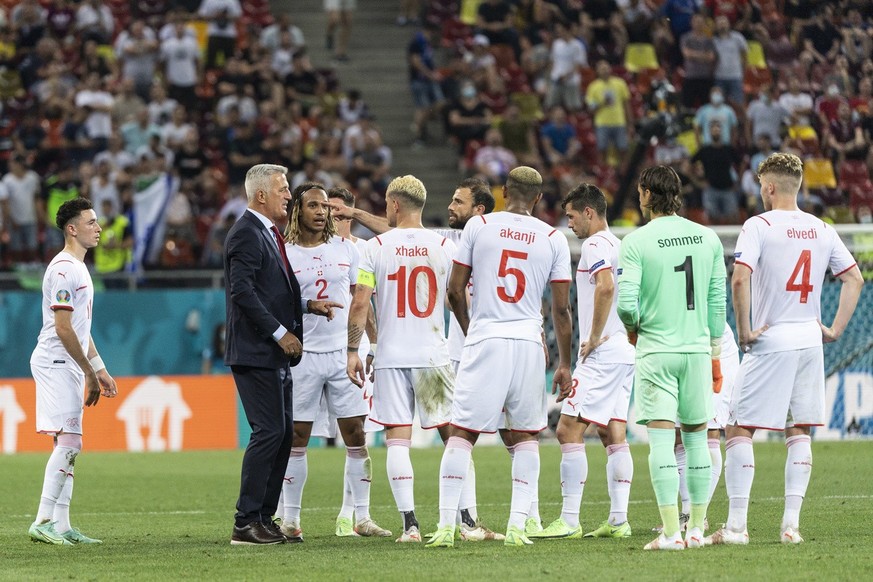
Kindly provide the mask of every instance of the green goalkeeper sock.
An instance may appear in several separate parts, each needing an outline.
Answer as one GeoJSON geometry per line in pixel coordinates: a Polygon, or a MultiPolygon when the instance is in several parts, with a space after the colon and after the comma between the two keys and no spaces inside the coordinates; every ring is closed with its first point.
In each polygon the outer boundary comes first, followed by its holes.
{"type": "Polygon", "coordinates": [[[675,431],[671,429],[660,429],[648,428],[648,432],[650,448],[649,461],[649,469],[652,483],[663,522],[663,534],[667,537],[671,537],[679,532],[679,518],[677,504],[677,498],[679,490],[679,475],[674,451],[675,431]]]}
{"type": "Polygon", "coordinates": [[[682,441],[686,451],[686,479],[692,506],[690,514],[688,527],[703,529],[708,505],[711,476],[711,459],[708,448],[706,430],[694,432],[681,432],[682,441]]]}

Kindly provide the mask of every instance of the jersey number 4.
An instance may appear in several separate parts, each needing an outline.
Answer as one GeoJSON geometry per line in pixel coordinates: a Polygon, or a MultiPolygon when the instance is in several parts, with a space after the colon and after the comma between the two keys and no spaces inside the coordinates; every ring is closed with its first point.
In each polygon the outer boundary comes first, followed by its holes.
{"type": "Polygon", "coordinates": [[[786,284],[786,291],[793,292],[800,292],[800,296],[799,300],[801,304],[806,304],[810,293],[813,292],[813,287],[810,283],[811,261],[811,250],[803,250],[786,284]]]}
{"type": "Polygon", "coordinates": [[[397,281],[397,318],[405,318],[407,309],[417,318],[428,318],[433,312],[436,304],[437,286],[436,276],[432,268],[428,266],[417,266],[412,269],[407,278],[407,266],[400,266],[397,272],[387,275],[388,281],[397,281]],[[424,275],[423,284],[426,288],[427,302],[424,309],[419,309],[417,290],[419,275],[424,275]]]}
{"type": "Polygon", "coordinates": [[[500,300],[509,303],[516,303],[520,301],[524,294],[526,286],[526,279],[523,271],[519,268],[507,266],[509,259],[527,260],[528,254],[524,252],[504,249],[502,253],[498,273],[498,277],[504,278],[509,277],[514,277],[516,281],[515,292],[510,295],[505,286],[497,287],[497,294],[500,300]]]}

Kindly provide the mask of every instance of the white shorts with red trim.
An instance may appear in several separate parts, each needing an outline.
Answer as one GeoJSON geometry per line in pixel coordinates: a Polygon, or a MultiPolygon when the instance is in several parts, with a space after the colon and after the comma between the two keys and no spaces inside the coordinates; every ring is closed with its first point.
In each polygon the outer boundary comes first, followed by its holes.
{"type": "Polygon", "coordinates": [[[490,338],[465,347],[462,353],[451,416],[453,425],[472,432],[492,433],[501,428],[519,432],[537,433],[547,426],[546,392],[544,387],[545,363],[542,344],[538,342],[503,338],[490,338]],[[502,420],[506,426],[501,427],[502,420]]]}
{"type": "Polygon", "coordinates": [[[449,423],[455,389],[455,378],[451,365],[423,368],[377,368],[375,372],[370,420],[387,427],[404,426],[412,426],[415,411],[417,410],[421,427],[427,429],[443,426],[449,423]]]}
{"type": "Polygon", "coordinates": [[[730,407],[735,388],[740,365],[739,355],[738,350],[732,350],[730,353],[722,355],[720,359],[723,382],[721,392],[712,394],[712,408],[714,412],[714,416],[708,423],[707,428],[711,430],[724,429],[728,423],[730,416],[730,407]]]}
{"type": "Polygon", "coordinates": [[[587,423],[605,427],[612,419],[626,423],[634,377],[634,364],[601,363],[596,360],[596,354],[592,354],[585,362],[577,364],[573,374],[573,389],[570,396],[563,401],[561,414],[580,418],[587,423]]]}
{"type": "Polygon", "coordinates": [[[37,432],[51,434],[64,433],[83,435],[82,423],[84,402],[84,375],[80,370],[63,367],[39,367],[31,365],[31,369],[36,385],[36,404],[35,411],[37,432]]]}
{"type": "Polygon", "coordinates": [[[316,422],[323,400],[330,418],[348,418],[367,415],[369,408],[368,403],[365,399],[364,389],[353,384],[349,379],[346,371],[347,359],[345,350],[337,350],[329,352],[304,352],[300,363],[291,369],[293,382],[292,397],[293,405],[292,410],[294,420],[300,422],[316,422]]]}
{"type": "Polygon", "coordinates": [[[731,404],[729,424],[744,427],[779,431],[795,426],[822,426],[825,416],[825,382],[822,346],[757,355],[745,354],[739,369],[731,404]]]}

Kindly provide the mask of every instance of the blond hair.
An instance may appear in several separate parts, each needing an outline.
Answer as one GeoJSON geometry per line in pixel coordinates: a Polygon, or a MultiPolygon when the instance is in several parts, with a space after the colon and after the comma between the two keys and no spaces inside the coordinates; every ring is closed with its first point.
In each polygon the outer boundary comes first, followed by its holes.
{"type": "Polygon", "coordinates": [[[284,175],[288,174],[288,168],[284,166],[271,164],[259,164],[252,167],[247,171],[244,184],[247,200],[250,203],[254,201],[257,191],[268,191],[272,175],[280,173],[284,175]]]}
{"type": "Polygon", "coordinates": [[[777,152],[770,155],[760,163],[757,171],[759,179],[765,176],[775,185],[779,194],[786,194],[795,195],[799,189],[803,176],[803,161],[794,154],[777,152]]]}
{"type": "Polygon", "coordinates": [[[507,197],[517,196],[527,201],[533,200],[542,190],[543,180],[541,175],[536,169],[526,166],[521,166],[510,171],[506,183],[507,197]]]}
{"type": "Polygon", "coordinates": [[[404,202],[409,206],[418,209],[424,208],[427,195],[425,186],[422,181],[412,175],[406,175],[401,177],[396,178],[390,182],[386,191],[387,196],[404,202]]]}

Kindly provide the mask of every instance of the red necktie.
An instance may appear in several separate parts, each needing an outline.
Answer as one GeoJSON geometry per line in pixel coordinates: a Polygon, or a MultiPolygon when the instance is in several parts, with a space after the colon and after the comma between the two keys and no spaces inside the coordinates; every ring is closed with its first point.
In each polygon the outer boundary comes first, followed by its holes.
{"type": "Polygon", "coordinates": [[[277,227],[275,226],[270,228],[275,236],[276,242],[278,246],[279,252],[283,260],[283,265],[287,274],[290,273],[290,267],[283,239],[277,227]]]}

